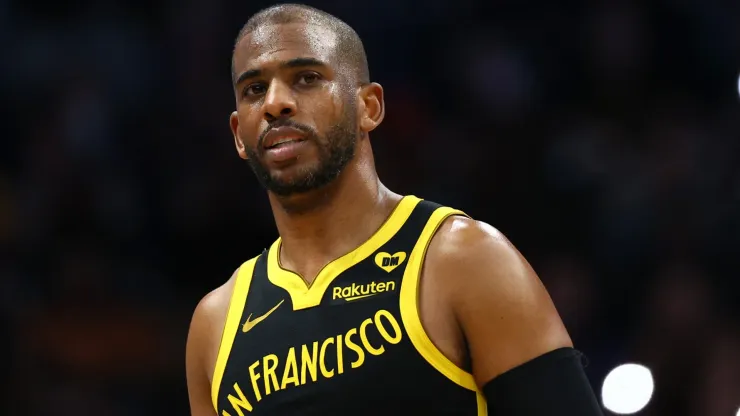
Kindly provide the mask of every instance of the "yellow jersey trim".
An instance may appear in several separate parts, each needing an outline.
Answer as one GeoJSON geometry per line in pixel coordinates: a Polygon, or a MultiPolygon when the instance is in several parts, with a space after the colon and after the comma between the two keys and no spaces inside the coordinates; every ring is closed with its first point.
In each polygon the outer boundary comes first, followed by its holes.
{"type": "Polygon", "coordinates": [[[352,251],[330,262],[322,268],[311,285],[307,285],[304,279],[298,274],[281,267],[279,257],[281,240],[279,237],[272,245],[268,254],[268,278],[271,283],[286,290],[291,298],[294,310],[298,310],[318,306],[325,292],[332,282],[342,273],[370,256],[388,242],[401,228],[408,219],[415,207],[422,200],[414,196],[405,196],[396,207],[380,228],[364,243],[352,251]]]}
{"type": "Polygon", "coordinates": [[[430,243],[437,230],[448,217],[455,215],[467,216],[464,212],[447,207],[437,208],[431,216],[423,230],[410,255],[403,279],[400,291],[400,309],[402,321],[410,340],[415,348],[428,363],[453,382],[466,389],[476,392],[476,398],[479,416],[487,415],[487,404],[485,398],[477,387],[473,375],[462,369],[449,360],[434,344],[428,336],[422,325],[418,307],[418,293],[423,261],[430,243]]]}
{"type": "Polygon", "coordinates": [[[215,411],[218,413],[218,395],[223,376],[238,329],[245,305],[247,296],[252,279],[255,264],[259,256],[257,256],[242,264],[237,273],[228,309],[222,334],[213,376],[211,387],[212,399],[215,411]]]}
{"type": "Polygon", "coordinates": [[[486,416],[488,415],[487,410],[487,402],[485,396],[480,391],[476,390],[477,410],[478,416],[486,416]]]}

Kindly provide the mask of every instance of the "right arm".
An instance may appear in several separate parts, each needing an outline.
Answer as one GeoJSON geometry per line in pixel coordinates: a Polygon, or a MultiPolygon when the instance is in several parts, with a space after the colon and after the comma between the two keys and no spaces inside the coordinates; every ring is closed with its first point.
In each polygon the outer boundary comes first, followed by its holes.
{"type": "Polygon", "coordinates": [[[227,282],[204,297],[196,307],[190,324],[186,348],[186,374],[191,416],[215,416],[216,412],[213,407],[211,396],[211,383],[221,337],[237,270],[227,282]]]}

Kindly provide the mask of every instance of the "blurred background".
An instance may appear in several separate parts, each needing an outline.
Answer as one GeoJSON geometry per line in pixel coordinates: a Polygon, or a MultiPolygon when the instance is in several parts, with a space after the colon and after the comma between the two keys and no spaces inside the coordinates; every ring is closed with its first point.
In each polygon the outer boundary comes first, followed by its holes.
{"type": "MultiPolygon", "coordinates": [[[[387,120],[372,137],[380,176],[392,189],[457,207],[503,231],[534,265],[551,294],[575,342],[589,358],[588,374],[599,397],[607,374],[622,363],[638,363],[651,369],[656,390],[640,415],[734,416],[740,407],[740,123],[740,2],[733,0],[576,1],[382,0],[368,3],[328,0],[308,2],[349,22],[365,40],[372,78],[386,87],[387,120]]],[[[0,108],[2,115],[0,150],[0,324],[3,340],[1,415],[189,415],[184,368],[185,341],[191,313],[201,297],[228,279],[233,270],[277,238],[267,201],[246,163],[237,157],[226,120],[235,105],[230,82],[230,56],[236,34],[252,13],[273,3],[264,1],[192,0],[177,1],[105,0],[72,2],[0,0],[0,108]]]]}

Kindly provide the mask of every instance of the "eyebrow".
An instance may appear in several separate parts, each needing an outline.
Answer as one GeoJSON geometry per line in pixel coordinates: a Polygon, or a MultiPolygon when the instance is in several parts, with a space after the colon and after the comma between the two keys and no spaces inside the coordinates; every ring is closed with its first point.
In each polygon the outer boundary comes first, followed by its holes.
{"type": "MultiPolygon", "coordinates": [[[[315,58],[299,57],[282,62],[278,65],[280,69],[303,67],[315,67],[317,66],[324,67],[328,66],[324,62],[315,58]]],[[[262,75],[263,71],[259,69],[250,69],[245,71],[236,79],[235,84],[236,85],[241,83],[248,79],[255,78],[262,75]]]]}

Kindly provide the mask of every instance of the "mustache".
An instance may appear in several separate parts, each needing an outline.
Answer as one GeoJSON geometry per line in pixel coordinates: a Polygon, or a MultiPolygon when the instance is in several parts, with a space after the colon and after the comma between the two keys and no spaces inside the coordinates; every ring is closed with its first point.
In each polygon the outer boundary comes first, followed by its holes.
{"type": "Polygon", "coordinates": [[[283,127],[290,127],[298,130],[306,134],[307,138],[314,138],[318,136],[318,134],[315,130],[310,127],[294,121],[289,119],[281,119],[273,122],[268,125],[259,136],[258,144],[259,148],[262,148],[265,138],[269,132],[273,129],[283,127]]]}

